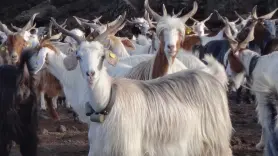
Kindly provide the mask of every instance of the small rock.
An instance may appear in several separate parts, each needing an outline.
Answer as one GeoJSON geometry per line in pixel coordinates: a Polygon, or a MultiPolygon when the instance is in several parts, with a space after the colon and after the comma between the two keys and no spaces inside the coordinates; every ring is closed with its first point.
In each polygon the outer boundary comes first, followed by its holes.
{"type": "Polygon", "coordinates": [[[59,132],[63,133],[67,131],[66,127],[63,125],[59,125],[57,129],[57,132],[59,132]]]}
{"type": "Polygon", "coordinates": [[[78,128],[77,128],[74,126],[72,126],[72,129],[75,131],[79,131],[78,128]]]}
{"type": "Polygon", "coordinates": [[[44,135],[47,135],[48,134],[48,130],[47,129],[43,129],[41,133],[44,135]]]}

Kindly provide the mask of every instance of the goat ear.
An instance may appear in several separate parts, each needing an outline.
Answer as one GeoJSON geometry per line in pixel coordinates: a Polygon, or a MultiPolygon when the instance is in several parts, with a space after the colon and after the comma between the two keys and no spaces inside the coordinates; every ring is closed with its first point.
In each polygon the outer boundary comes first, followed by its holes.
{"type": "Polygon", "coordinates": [[[67,56],[65,59],[64,57],[63,63],[65,68],[69,71],[73,70],[77,67],[78,63],[78,61],[76,57],[77,56],[71,55],[67,56]]]}
{"type": "Polygon", "coordinates": [[[107,50],[106,53],[106,59],[108,63],[114,66],[117,64],[118,60],[118,58],[116,54],[109,50],[107,50]]]}
{"type": "Polygon", "coordinates": [[[127,48],[131,50],[135,50],[136,49],[134,44],[131,42],[133,41],[131,41],[127,38],[121,38],[121,41],[123,45],[127,48]]]}

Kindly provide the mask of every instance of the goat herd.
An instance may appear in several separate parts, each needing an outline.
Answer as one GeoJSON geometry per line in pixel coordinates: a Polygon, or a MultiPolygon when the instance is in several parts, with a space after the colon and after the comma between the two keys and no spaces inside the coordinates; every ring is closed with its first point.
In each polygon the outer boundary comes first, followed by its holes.
{"type": "Polygon", "coordinates": [[[78,116],[78,120],[88,124],[89,156],[232,156],[231,139],[233,128],[230,116],[227,93],[230,89],[237,92],[237,101],[240,101],[242,86],[252,91],[244,97],[255,97],[259,123],[262,128],[261,140],[255,148],[264,148],[264,156],[278,156],[277,106],[271,97],[277,94],[278,86],[278,51],[278,40],[276,36],[276,24],[278,20],[271,19],[277,10],[263,16],[257,17],[256,5],[248,17],[244,18],[235,12],[238,17],[237,21],[230,21],[215,11],[218,17],[225,25],[223,29],[216,33],[210,31],[205,24],[213,14],[201,22],[193,18],[199,6],[194,2],[192,10],[186,14],[176,13],[168,14],[163,4],[163,16],[152,10],[146,0],[144,17],[127,20],[125,12],[107,25],[100,22],[101,16],[91,21],[74,16],[81,29],[66,30],[66,21],[62,24],[58,24],[55,19],[51,18],[49,26],[36,28],[34,21],[38,13],[34,14],[26,25],[22,28],[11,25],[13,31],[0,21],[1,39],[0,60],[0,156],[9,156],[13,141],[20,145],[20,151],[23,156],[37,156],[38,132],[38,112],[37,103],[40,102],[40,109],[44,110],[48,109],[54,120],[59,120],[59,116],[56,111],[58,97],[65,97],[66,108],[71,108],[78,116]],[[133,25],[132,31],[134,35],[132,39],[114,35],[126,25],[133,25]],[[190,19],[194,21],[194,25],[190,26],[185,24],[190,19]],[[53,34],[52,26],[58,30],[57,34],[53,34]]]}

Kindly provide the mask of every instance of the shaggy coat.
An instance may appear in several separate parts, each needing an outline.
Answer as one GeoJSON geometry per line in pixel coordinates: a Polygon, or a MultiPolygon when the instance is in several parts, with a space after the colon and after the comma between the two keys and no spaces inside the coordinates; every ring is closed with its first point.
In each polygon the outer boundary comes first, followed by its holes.
{"type": "Polygon", "coordinates": [[[95,156],[99,155],[106,156],[142,156],[146,154],[153,156],[167,156],[171,155],[182,156],[186,155],[199,156],[231,156],[232,152],[230,148],[230,140],[232,129],[225,90],[218,80],[207,74],[200,71],[189,71],[185,72],[181,72],[166,76],[161,78],[148,81],[139,81],[123,79],[118,79],[110,81],[110,79],[106,73],[102,73],[98,82],[94,87],[92,91],[92,95],[95,100],[90,102],[103,101],[111,97],[98,93],[104,93],[103,88],[109,89],[113,84],[117,86],[116,97],[112,110],[103,123],[91,123],[89,132],[90,144],[90,151],[89,156],[95,156]]]}

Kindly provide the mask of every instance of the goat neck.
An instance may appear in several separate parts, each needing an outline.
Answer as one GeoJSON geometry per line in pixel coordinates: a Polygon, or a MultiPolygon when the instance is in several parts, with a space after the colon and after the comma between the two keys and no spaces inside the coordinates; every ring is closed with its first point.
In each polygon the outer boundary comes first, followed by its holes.
{"type": "Polygon", "coordinates": [[[100,112],[105,109],[108,103],[109,102],[112,83],[112,79],[111,78],[106,71],[107,70],[101,70],[100,74],[98,79],[94,80],[94,83],[95,84],[87,86],[89,87],[91,101],[93,101],[93,103],[91,103],[91,105],[96,112],[100,112]],[[106,89],[103,89],[104,88],[106,89]]]}

